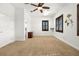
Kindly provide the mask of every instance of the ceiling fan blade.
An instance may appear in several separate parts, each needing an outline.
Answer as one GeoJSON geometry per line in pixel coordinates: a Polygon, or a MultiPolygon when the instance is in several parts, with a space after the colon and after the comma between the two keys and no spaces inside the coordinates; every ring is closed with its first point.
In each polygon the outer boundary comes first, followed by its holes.
{"type": "Polygon", "coordinates": [[[31,3],[32,6],[39,7],[36,5],[31,3]]]}
{"type": "Polygon", "coordinates": [[[44,6],[41,8],[46,9],[50,9],[50,7],[44,6]]]}
{"type": "Polygon", "coordinates": [[[40,10],[41,13],[43,13],[43,10],[40,10]]]}
{"type": "Polygon", "coordinates": [[[39,9],[37,8],[32,11],[30,12],[33,12],[39,9]]]}
{"type": "Polygon", "coordinates": [[[39,3],[38,6],[39,7],[43,6],[45,4],[43,3],[39,3]]]}

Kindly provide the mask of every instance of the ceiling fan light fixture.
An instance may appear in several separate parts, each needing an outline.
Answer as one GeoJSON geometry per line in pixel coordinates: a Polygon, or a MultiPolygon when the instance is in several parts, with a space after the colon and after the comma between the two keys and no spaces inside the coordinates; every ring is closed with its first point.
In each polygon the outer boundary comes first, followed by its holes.
{"type": "Polygon", "coordinates": [[[30,5],[37,7],[33,10],[29,12],[33,12],[37,10],[39,10],[42,14],[44,10],[45,9],[50,9],[50,7],[46,6],[42,6],[45,4],[43,3],[38,3],[38,5],[30,3],[32,4],[30,5]]]}
{"type": "Polygon", "coordinates": [[[38,7],[38,10],[42,10],[42,7],[38,7]]]}

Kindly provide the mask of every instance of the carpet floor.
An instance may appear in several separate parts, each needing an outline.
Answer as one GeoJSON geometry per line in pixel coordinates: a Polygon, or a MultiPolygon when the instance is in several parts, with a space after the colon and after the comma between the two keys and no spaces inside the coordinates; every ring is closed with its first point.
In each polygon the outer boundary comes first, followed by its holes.
{"type": "Polygon", "coordinates": [[[34,37],[32,38],[24,40],[26,41],[20,42],[15,42],[6,46],[2,48],[0,48],[0,55],[3,56],[79,56],[79,51],[75,49],[63,42],[59,40],[54,37],[34,37]]]}

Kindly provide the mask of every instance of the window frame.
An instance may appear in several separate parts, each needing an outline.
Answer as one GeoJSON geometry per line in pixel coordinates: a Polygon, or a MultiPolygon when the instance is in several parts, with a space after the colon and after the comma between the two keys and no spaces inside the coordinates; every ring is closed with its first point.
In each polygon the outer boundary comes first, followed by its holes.
{"type": "Polygon", "coordinates": [[[47,20],[42,20],[42,27],[42,31],[49,31],[49,21],[47,20]],[[45,25],[43,25],[44,21],[45,23],[45,25]],[[46,27],[46,25],[47,26],[47,30],[46,27]],[[46,24],[47,22],[47,25],[46,24]],[[44,30],[44,28],[45,28],[45,29],[44,30]]]}
{"type": "Polygon", "coordinates": [[[56,32],[60,32],[63,33],[63,18],[63,14],[61,15],[60,16],[56,18],[56,32]],[[62,25],[61,29],[62,27],[62,30],[60,30],[60,25],[61,25],[62,25]],[[61,24],[60,23],[60,21],[62,21],[61,24]],[[61,18],[62,18],[62,19],[61,20],[61,18]]]}

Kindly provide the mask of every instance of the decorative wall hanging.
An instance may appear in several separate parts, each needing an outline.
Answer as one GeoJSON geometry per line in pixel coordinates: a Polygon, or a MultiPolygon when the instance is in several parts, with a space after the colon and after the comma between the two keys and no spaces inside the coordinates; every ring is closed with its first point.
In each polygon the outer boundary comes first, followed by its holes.
{"type": "Polygon", "coordinates": [[[65,22],[67,25],[68,27],[70,23],[73,25],[73,21],[71,17],[73,15],[69,14],[67,16],[67,20],[66,18],[65,22]]]}

